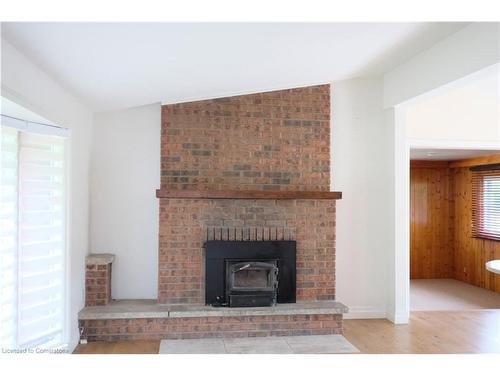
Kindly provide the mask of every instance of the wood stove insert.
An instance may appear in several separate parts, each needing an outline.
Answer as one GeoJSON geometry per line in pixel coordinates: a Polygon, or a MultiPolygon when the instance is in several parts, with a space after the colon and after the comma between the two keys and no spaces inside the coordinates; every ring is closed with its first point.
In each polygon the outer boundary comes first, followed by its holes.
{"type": "Polygon", "coordinates": [[[275,240],[271,241],[251,240],[235,241],[211,240],[205,242],[206,258],[206,274],[205,301],[207,305],[233,307],[245,307],[272,306],[278,303],[296,303],[296,242],[288,240],[275,240]]]}
{"type": "Polygon", "coordinates": [[[226,301],[230,307],[269,306],[273,306],[277,303],[278,280],[278,260],[246,260],[242,262],[241,260],[225,260],[226,278],[226,301]]]}

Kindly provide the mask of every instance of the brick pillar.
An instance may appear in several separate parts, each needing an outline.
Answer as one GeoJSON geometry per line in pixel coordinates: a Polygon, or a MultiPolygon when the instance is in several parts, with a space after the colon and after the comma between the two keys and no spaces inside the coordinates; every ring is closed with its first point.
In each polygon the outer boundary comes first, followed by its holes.
{"type": "Polygon", "coordinates": [[[85,296],[85,306],[100,306],[108,304],[111,299],[111,275],[112,263],[114,259],[114,254],[91,254],[86,257],[86,272],[85,289],[86,293],[85,296]]]}

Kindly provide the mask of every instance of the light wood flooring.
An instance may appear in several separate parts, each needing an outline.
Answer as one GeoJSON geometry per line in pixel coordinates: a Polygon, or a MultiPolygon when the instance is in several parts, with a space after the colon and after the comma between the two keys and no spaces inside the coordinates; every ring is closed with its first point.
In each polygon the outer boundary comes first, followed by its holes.
{"type": "MultiPolygon", "coordinates": [[[[403,353],[407,354],[418,353],[464,354],[469,353],[500,353],[500,310],[483,310],[479,311],[457,311],[449,312],[443,311],[421,312],[412,312],[409,325],[394,325],[385,319],[353,320],[344,320],[345,329],[344,336],[363,353],[403,353]]],[[[96,342],[78,346],[74,353],[85,354],[158,354],[160,343],[157,339],[153,341],[139,341],[110,343],[96,342]]]]}
{"type": "Polygon", "coordinates": [[[136,341],[104,342],[93,342],[83,345],[78,345],[73,354],[159,354],[160,340],[152,340],[148,341],[144,340],[138,340],[136,341]]]}
{"type": "Polygon", "coordinates": [[[344,336],[363,353],[408,354],[435,354],[500,353],[500,310],[478,310],[474,311],[450,311],[412,312],[409,325],[394,325],[386,320],[344,320],[344,336]]]}

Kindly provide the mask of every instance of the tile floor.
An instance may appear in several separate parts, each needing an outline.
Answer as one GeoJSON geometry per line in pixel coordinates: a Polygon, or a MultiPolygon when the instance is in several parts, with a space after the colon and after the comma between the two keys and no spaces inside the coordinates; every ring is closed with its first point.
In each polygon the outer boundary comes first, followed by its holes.
{"type": "Polygon", "coordinates": [[[313,335],[311,336],[269,337],[257,338],[208,339],[176,340],[161,340],[159,354],[314,354],[355,353],[360,352],[343,335],[313,335]]]}

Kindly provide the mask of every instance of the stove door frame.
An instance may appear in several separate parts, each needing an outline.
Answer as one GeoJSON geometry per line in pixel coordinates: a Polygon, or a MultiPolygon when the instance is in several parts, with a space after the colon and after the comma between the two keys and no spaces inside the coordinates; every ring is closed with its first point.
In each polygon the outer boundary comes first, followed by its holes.
{"type": "Polygon", "coordinates": [[[233,241],[211,240],[205,242],[204,246],[205,254],[205,305],[222,306],[227,305],[225,289],[226,289],[226,284],[225,259],[237,260],[242,259],[264,260],[275,259],[279,261],[279,281],[277,295],[277,303],[296,303],[296,241],[281,240],[271,241],[233,241]]]}

